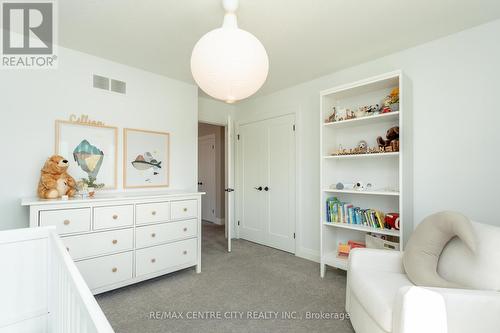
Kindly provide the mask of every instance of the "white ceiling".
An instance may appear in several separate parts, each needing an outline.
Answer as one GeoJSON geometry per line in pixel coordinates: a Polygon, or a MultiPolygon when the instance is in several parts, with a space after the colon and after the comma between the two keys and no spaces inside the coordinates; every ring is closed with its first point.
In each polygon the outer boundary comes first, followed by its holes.
{"type": "MultiPolygon", "coordinates": [[[[259,38],[267,49],[270,59],[270,73],[261,93],[268,93],[400,50],[486,22],[500,17],[500,1],[496,0],[241,0],[238,14],[240,27],[251,32],[259,38]]],[[[223,14],[220,0],[63,0],[59,2],[59,37],[60,45],[181,80],[193,83],[189,67],[191,51],[197,40],[205,33],[221,25],[223,14]]]]}

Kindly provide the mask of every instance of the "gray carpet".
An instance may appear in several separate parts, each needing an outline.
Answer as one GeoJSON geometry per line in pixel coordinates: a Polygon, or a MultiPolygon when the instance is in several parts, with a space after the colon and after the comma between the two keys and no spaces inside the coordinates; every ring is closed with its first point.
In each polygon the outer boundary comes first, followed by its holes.
{"type": "Polygon", "coordinates": [[[319,277],[319,265],[284,252],[242,240],[233,241],[233,253],[227,253],[223,227],[207,223],[203,223],[202,274],[196,274],[193,268],[185,270],[99,295],[97,299],[108,319],[117,333],[194,332],[335,332],[354,332],[349,321],[338,318],[344,315],[345,287],[346,278],[345,273],[337,270],[329,270],[324,280],[319,277]],[[306,319],[308,311],[317,316],[321,312],[331,314],[334,319],[306,319]],[[211,319],[197,319],[192,317],[202,315],[214,317],[211,319]],[[152,316],[152,312],[161,312],[152,316]],[[252,311],[251,318],[248,311],[252,311]]]}

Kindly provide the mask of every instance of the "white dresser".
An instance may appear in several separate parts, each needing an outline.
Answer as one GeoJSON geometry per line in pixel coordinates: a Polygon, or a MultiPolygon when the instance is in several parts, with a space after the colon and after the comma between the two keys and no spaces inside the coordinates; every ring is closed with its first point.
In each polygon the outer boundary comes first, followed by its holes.
{"type": "Polygon", "coordinates": [[[67,249],[93,293],[97,294],[196,265],[196,272],[201,273],[201,197],[202,193],[172,192],[155,193],[128,193],[112,194],[98,193],[95,199],[49,200],[31,199],[24,199],[21,204],[30,208],[30,227],[47,226],[55,226],[67,249]]]}

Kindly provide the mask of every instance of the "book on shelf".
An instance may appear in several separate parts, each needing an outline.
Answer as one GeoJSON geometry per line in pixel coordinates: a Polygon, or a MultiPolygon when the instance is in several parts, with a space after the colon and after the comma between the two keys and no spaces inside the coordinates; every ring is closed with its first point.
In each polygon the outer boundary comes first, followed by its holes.
{"type": "Polygon", "coordinates": [[[343,202],[336,197],[331,197],[326,200],[326,219],[327,223],[343,223],[363,226],[381,229],[390,229],[390,227],[386,227],[385,222],[385,214],[379,210],[373,209],[363,209],[359,207],[355,207],[352,203],[343,202]]]}
{"type": "Polygon", "coordinates": [[[339,243],[337,250],[337,253],[339,257],[348,257],[351,250],[355,248],[364,248],[366,247],[365,243],[360,242],[351,240],[350,240],[346,243],[339,243]]]}

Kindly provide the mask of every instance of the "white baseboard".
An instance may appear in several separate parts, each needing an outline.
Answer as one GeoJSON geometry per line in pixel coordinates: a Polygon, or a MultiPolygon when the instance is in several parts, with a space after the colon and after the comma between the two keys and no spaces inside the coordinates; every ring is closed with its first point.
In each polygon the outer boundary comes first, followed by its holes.
{"type": "Polygon", "coordinates": [[[315,262],[320,263],[320,258],[319,251],[311,250],[313,249],[303,248],[298,248],[296,251],[295,255],[298,257],[309,260],[315,262]]]}

